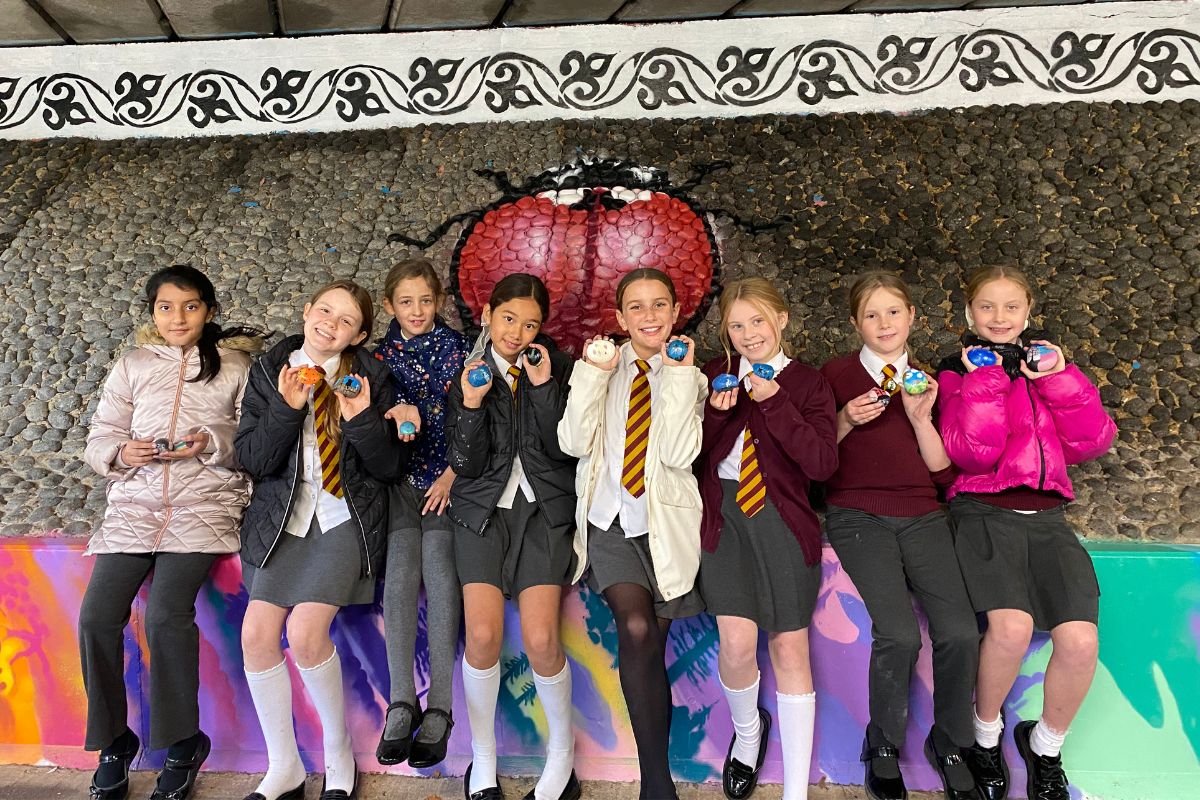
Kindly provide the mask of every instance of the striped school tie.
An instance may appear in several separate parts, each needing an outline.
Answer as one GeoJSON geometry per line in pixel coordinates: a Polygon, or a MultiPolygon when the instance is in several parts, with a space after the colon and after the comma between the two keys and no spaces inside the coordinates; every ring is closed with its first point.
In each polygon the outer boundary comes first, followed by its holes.
{"type": "MultiPolygon", "coordinates": [[[[748,423],[743,435],[743,444],[739,482],[736,501],[747,518],[752,517],[765,507],[766,489],[759,466],[751,433],[748,423]]],[[[751,399],[753,392],[748,392],[751,399]]]]}
{"type": "Polygon", "coordinates": [[[884,380],[881,387],[890,395],[894,395],[900,390],[900,383],[896,377],[896,370],[892,365],[888,364],[881,369],[884,376],[884,380]]]}
{"type": "Polygon", "coordinates": [[[513,397],[514,407],[517,405],[517,381],[522,371],[517,366],[510,366],[507,371],[508,376],[512,378],[512,386],[511,386],[513,397]]]}
{"type": "MultiPolygon", "coordinates": [[[[340,474],[340,459],[338,446],[326,430],[326,420],[330,414],[339,413],[335,406],[333,394],[325,380],[321,380],[315,385],[313,397],[315,412],[315,425],[322,470],[322,486],[326,492],[338,498],[344,497],[340,474]]],[[[319,373],[326,374],[321,367],[314,367],[319,373]]]]}
{"type": "Polygon", "coordinates": [[[641,497],[645,491],[645,463],[648,434],[651,418],[651,395],[650,386],[646,375],[650,368],[648,362],[639,359],[634,361],[639,373],[634,379],[631,387],[626,429],[625,449],[622,476],[622,486],[634,497],[641,497]]]}

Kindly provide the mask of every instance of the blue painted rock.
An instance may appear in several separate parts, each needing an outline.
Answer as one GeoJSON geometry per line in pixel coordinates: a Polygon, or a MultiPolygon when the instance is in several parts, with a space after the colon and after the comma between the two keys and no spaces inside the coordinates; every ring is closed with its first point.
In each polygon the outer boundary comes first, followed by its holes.
{"type": "Polygon", "coordinates": [[[678,340],[673,340],[667,345],[666,352],[668,357],[677,361],[682,361],[685,357],[688,351],[688,346],[685,342],[678,340]]]}
{"type": "Polygon", "coordinates": [[[537,367],[541,363],[542,359],[541,351],[535,347],[531,346],[524,351],[525,363],[529,366],[537,367]]]}
{"type": "Polygon", "coordinates": [[[352,376],[346,375],[336,381],[333,387],[334,391],[348,398],[357,397],[361,391],[362,385],[360,381],[352,376]]]}
{"type": "Polygon", "coordinates": [[[775,372],[774,368],[768,364],[757,364],[753,366],[753,373],[760,378],[768,381],[773,379],[775,372]]]}
{"type": "Polygon", "coordinates": [[[1049,347],[1041,345],[1031,345],[1026,349],[1025,360],[1030,369],[1037,372],[1044,372],[1052,369],[1057,362],[1058,358],[1057,352],[1053,349],[1049,347]]]}
{"type": "Polygon", "coordinates": [[[739,382],[736,376],[728,373],[718,375],[713,381],[712,385],[714,389],[719,392],[731,391],[737,387],[739,382]]]}
{"type": "Polygon", "coordinates": [[[924,392],[928,389],[928,377],[922,370],[907,369],[904,374],[902,380],[903,387],[908,394],[920,394],[924,392]]]}
{"type": "Polygon", "coordinates": [[[165,453],[171,451],[171,444],[169,440],[164,438],[154,440],[154,445],[158,453],[165,453]]]}
{"type": "Polygon", "coordinates": [[[879,387],[873,387],[870,391],[870,393],[876,402],[886,407],[890,402],[890,393],[879,387]]]}
{"type": "Polygon", "coordinates": [[[979,367],[997,364],[998,358],[992,351],[981,348],[970,349],[967,355],[968,361],[972,364],[979,367]]]}
{"type": "Polygon", "coordinates": [[[475,387],[481,387],[488,383],[492,378],[492,374],[489,368],[485,365],[481,365],[472,369],[468,373],[468,382],[475,387]]]}
{"type": "Polygon", "coordinates": [[[399,425],[399,433],[402,435],[412,435],[416,433],[416,428],[413,422],[406,420],[399,425]]]}

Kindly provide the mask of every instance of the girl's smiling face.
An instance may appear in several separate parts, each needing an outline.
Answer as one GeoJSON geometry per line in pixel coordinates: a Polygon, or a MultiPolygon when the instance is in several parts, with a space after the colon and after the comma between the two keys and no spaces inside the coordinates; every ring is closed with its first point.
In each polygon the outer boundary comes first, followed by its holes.
{"type": "Polygon", "coordinates": [[[641,358],[646,359],[661,351],[662,344],[669,340],[680,311],[680,305],[671,298],[670,290],[661,281],[653,279],[634,280],[627,286],[622,301],[622,306],[616,314],[619,325],[629,334],[632,346],[641,358]]]}
{"type": "Polygon", "coordinates": [[[304,323],[303,331],[305,339],[304,348],[310,357],[319,364],[339,354],[348,347],[359,344],[365,339],[367,334],[363,329],[362,311],[353,296],[344,289],[336,288],[324,293],[313,302],[306,304],[303,315],[304,323]]]}
{"type": "Polygon", "coordinates": [[[1008,279],[1001,278],[985,284],[968,306],[974,322],[975,330],[981,338],[997,344],[1015,342],[1024,329],[1032,307],[1032,302],[1023,289],[1008,279]]]}
{"type": "Polygon", "coordinates": [[[495,310],[489,305],[483,309],[483,320],[490,328],[490,338],[497,352],[511,364],[515,364],[516,360],[533,341],[539,331],[543,321],[541,307],[533,298],[515,298],[500,304],[495,310]]]}
{"type": "Polygon", "coordinates": [[[384,309],[395,318],[405,336],[411,337],[426,333],[433,329],[437,310],[435,293],[423,277],[415,277],[402,280],[396,287],[391,297],[383,300],[384,309]]]}
{"type": "Polygon", "coordinates": [[[765,312],[752,303],[739,299],[734,302],[729,310],[726,327],[730,342],[737,351],[753,363],[763,363],[774,357],[780,350],[780,338],[777,332],[786,326],[789,315],[785,312],[765,312]],[[775,317],[774,321],[768,317],[768,313],[775,317]]]}
{"type": "Polygon", "coordinates": [[[153,307],[153,320],[159,333],[169,345],[186,348],[197,344],[202,336],[204,325],[212,320],[216,311],[209,308],[200,298],[199,291],[192,289],[184,289],[169,283],[164,283],[158,290],[153,307]]]}
{"type": "Polygon", "coordinates": [[[895,360],[904,351],[915,316],[915,308],[908,305],[904,298],[889,289],[881,287],[874,290],[863,302],[859,309],[858,318],[851,320],[869,349],[889,363],[895,360]]]}

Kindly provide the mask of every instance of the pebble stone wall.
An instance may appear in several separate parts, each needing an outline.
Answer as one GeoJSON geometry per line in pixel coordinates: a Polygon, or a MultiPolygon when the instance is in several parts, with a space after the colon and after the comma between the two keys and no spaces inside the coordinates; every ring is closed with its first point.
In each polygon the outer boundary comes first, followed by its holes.
{"type": "MultiPolygon", "coordinates": [[[[1121,433],[1110,454],[1071,470],[1078,497],[1070,515],[1086,536],[1102,539],[1200,542],[1200,355],[1197,316],[1200,312],[1200,102],[1164,103],[981,107],[904,116],[864,114],[671,121],[559,121],[439,126],[334,134],[295,134],[246,138],[0,141],[0,331],[0,535],[87,534],[103,511],[104,483],[81,462],[88,422],[106,373],[148,314],[139,294],[148,273],[180,261],[205,269],[217,285],[225,320],[296,332],[300,307],[313,289],[331,278],[350,277],[377,291],[391,261],[421,252],[387,240],[391,232],[421,238],[450,216],[494,202],[500,192],[474,169],[506,170],[514,183],[581,157],[617,158],[669,169],[676,185],[687,179],[692,164],[729,161],[690,194],[700,207],[779,227],[755,234],[718,213],[715,227],[722,246],[722,278],[758,273],[775,281],[793,306],[787,334],[804,360],[815,365],[855,347],[845,303],[855,273],[874,266],[902,271],[917,296],[919,320],[910,341],[921,364],[953,350],[963,325],[963,273],[984,262],[1018,263],[1038,279],[1040,322],[1096,384],[1121,433]]],[[[697,327],[702,356],[718,349],[712,310],[697,327]]],[[[458,227],[426,252],[446,269],[458,227]]]]}

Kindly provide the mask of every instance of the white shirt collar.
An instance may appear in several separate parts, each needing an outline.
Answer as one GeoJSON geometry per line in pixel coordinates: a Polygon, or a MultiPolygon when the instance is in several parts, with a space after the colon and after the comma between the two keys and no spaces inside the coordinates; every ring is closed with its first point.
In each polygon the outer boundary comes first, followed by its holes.
{"type": "MultiPolygon", "coordinates": [[[[771,359],[766,363],[774,369],[776,374],[782,371],[791,361],[780,348],[779,352],[771,359]]],[[[753,365],[745,356],[741,356],[740,360],[738,376],[739,380],[743,379],[752,371],[753,365]]]]}
{"type": "Polygon", "coordinates": [[[311,359],[302,347],[292,352],[289,361],[290,366],[294,367],[309,366],[320,366],[325,372],[326,376],[332,378],[336,373],[339,365],[340,355],[336,355],[322,364],[318,365],[311,359]]]}
{"type": "Polygon", "coordinates": [[[507,359],[500,355],[492,343],[489,347],[491,356],[497,367],[503,370],[507,373],[508,369],[513,366],[519,366],[514,364],[510,364],[507,359]]]}
{"type": "MultiPolygon", "coordinates": [[[[633,348],[631,342],[626,342],[620,347],[621,357],[621,361],[624,367],[630,369],[634,369],[634,362],[641,358],[633,348]]],[[[649,365],[649,372],[654,375],[662,366],[662,357],[661,352],[646,360],[649,365]]]]}
{"type": "MultiPolygon", "coordinates": [[[[883,369],[888,363],[864,344],[859,355],[860,361],[868,373],[876,383],[881,385],[884,379],[883,369]]],[[[898,380],[902,378],[905,371],[908,367],[908,356],[907,351],[903,351],[900,355],[892,364],[898,380]]]]}

